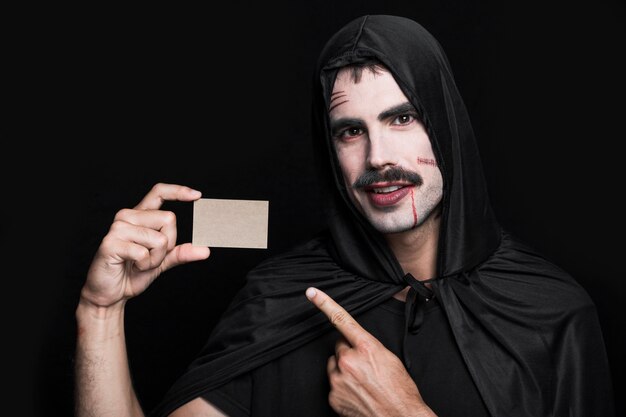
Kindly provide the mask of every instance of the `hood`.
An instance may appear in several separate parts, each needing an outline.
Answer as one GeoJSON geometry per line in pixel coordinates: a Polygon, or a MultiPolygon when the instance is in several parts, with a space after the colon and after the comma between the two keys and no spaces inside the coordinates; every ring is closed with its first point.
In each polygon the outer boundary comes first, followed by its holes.
{"type": "Polygon", "coordinates": [[[318,60],[313,82],[313,138],[321,172],[330,191],[329,224],[334,240],[336,257],[343,267],[371,279],[396,282],[402,282],[403,271],[380,233],[375,230],[351,202],[344,184],[332,141],[328,111],[334,81],[340,67],[374,57],[386,65],[407,98],[421,115],[443,177],[444,188],[437,268],[439,277],[450,276],[473,268],[495,251],[500,241],[500,229],[490,205],[484,174],[472,126],[464,103],[457,89],[447,57],[437,40],[420,24],[407,18],[384,15],[367,15],[355,19],[338,32],[326,43],[318,60]]]}

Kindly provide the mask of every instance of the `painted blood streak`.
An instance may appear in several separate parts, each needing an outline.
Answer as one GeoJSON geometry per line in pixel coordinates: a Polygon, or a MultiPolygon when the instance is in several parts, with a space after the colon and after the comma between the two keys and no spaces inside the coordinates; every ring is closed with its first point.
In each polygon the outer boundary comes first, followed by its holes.
{"type": "Polygon", "coordinates": [[[420,164],[425,165],[429,165],[435,167],[437,167],[438,166],[435,160],[433,159],[417,157],[417,163],[420,164]]]}
{"type": "Polygon", "coordinates": [[[416,227],[417,223],[417,214],[415,205],[414,192],[414,187],[412,187],[411,190],[411,196],[413,215],[414,223],[413,227],[416,227]]]}

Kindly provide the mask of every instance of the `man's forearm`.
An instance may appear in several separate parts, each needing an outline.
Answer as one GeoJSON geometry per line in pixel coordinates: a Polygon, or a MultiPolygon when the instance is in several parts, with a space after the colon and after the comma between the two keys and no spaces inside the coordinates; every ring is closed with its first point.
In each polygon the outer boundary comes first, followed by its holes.
{"type": "Polygon", "coordinates": [[[132,385],[128,364],[124,332],[124,309],[122,305],[106,309],[93,307],[86,303],[80,302],[76,312],[77,326],[76,377],[75,382],[76,404],[76,417],[101,417],[105,416],[126,417],[144,417],[132,385]]]}

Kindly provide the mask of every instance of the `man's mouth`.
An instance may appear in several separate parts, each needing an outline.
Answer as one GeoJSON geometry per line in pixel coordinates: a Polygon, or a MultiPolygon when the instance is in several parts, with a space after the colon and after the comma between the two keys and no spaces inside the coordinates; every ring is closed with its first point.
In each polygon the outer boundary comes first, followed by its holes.
{"type": "Polygon", "coordinates": [[[416,185],[409,183],[376,183],[363,187],[363,189],[367,194],[369,201],[375,206],[386,207],[394,205],[404,198],[412,189],[416,185]]]}
{"type": "Polygon", "coordinates": [[[389,193],[397,190],[403,187],[401,186],[389,186],[391,187],[374,188],[371,190],[369,191],[376,193],[389,193]]]}

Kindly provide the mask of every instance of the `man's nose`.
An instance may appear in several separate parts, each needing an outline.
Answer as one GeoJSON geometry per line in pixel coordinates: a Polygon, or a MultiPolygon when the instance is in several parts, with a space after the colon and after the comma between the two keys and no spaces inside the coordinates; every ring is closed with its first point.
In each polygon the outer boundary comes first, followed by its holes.
{"type": "Polygon", "coordinates": [[[392,139],[382,130],[370,130],[368,133],[368,143],[369,145],[367,162],[369,167],[372,169],[381,169],[387,166],[397,165],[397,156],[393,148],[392,139]]]}

